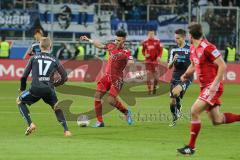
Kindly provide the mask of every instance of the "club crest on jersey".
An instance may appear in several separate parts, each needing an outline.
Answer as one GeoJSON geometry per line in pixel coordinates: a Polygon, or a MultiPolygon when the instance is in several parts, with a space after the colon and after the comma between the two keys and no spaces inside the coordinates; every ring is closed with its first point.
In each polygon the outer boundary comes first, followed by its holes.
{"type": "Polygon", "coordinates": [[[198,58],[201,58],[202,57],[202,53],[198,52],[197,54],[198,58]]]}
{"type": "Polygon", "coordinates": [[[199,64],[199,60],[197,58],[193,58],[193,61],[195,64],[199,64]]]}

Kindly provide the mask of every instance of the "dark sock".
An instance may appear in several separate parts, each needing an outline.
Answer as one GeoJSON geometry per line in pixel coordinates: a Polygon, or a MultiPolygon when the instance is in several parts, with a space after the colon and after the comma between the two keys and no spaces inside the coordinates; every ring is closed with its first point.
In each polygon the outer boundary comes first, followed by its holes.
{"type": "Polygon", "coordinates": [[[178,98],[176,98],[176,104],[177,102],[176,106],[179,111],[181,108],[181,100],[178,96],[178,98]]]}
{"type": "Polygon", "coordinates": [[[28,126],[30,126],[32,122],[30,115],[30,113],[25,103],[22,103],[18,104],[18,105],[20,112],[28,124],[28,126]]]}
{"type": "Polygon", "coordinates": [[[176,105],[171,104],[170,107],[171,112],[174,120],[175,120],[177,111],[177,109],[176,105]]]}
{"type": "Polygon", "coordinates": [[[61,109],[57,109],[56,111],[55,109],[55,114],[56,116],[58,121],[60,122],[64,129],[64,131],[68,131],[68,127],[66,121],[66,120],[63,113],[61,109]]]}

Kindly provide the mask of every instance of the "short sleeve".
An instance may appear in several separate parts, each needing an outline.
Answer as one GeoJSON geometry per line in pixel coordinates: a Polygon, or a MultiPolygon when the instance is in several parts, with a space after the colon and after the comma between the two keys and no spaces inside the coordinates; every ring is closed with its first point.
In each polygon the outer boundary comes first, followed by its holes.
{"type": "Polygon", "coordinates": [[[216,60],[217,58],[221,56],[221,54],[218,50],[214,45],[210,45],[206,47],[204,51],[205,56],[212,62],[216,60]]]}
{"type": "Polygon", "coordinates": [[[117,46],[113,43],[108,43],[106,44],[105,45],[105,49],[110,50],[112,50],[117,46]]]}
{"type": "Polygon", "coordinates": [[[170,63],[172,63],[174,55],[173,54],[173,48],[170,52],[169,58],[168,61],[170,63]]]}

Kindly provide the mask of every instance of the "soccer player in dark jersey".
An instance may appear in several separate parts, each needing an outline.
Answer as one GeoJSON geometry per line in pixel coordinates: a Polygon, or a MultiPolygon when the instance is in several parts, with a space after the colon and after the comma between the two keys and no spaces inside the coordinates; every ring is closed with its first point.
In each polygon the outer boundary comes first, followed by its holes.
{"type": "Polygon", "coordinates": [[[148,94],[156,94],[156,88],[158,84],[159,78],[158,68],[161,56],[162,56],[162,50],[163,50],[160,43],[160,40],[156,39],[155,36],[155,31],[151,29],[151,30],[148,31],[148,39],[142,42],[142,48],[143,46],[142,53],[145,58],[145,65],[147,73],[147,80],[148,94]]]}
{"type": "Polygon", "coordinates": [[[17,98],[17,102],[20,112],[26,121],[27,121],[28,127],[24,135],[29,135],[36,129],[36,125],[32,122],[29,111],[27,105],[31,105],[38,101],[38,100],[43,99],[43,101],[51,106],[55,113],[58,121],[60,122],[64,129],[64,136],[71,136],[71,133],[68,128],[64,115],[62,111],[58,105],[58,100],[55,91],[54,87],[64,84],[65,81],[67,81],[67,74],[60,62],[51,55],[49,54],[51,47],[51,41],[48,37],[43,37],[40,41],[41,53],[37,55],[32,56],[29,61],[24,71],[23,75],[21,79],[21,85],[19,90],[21,91],[21,95],[17,98]],[[32,82],[29,90],[26,90],[26,82],[29,75],[32,70],[32,82]],[[56,70],[62,78],[53,80],[53,74],[56,70]]]}
{"type": "Polygon", "coordinates": [[[213,124],[214,125],[227,124],[235,122],[240,120],[240,115],[231,113],[220,113],[220,107],[221,103],[220,98],[223,92],[223,77],[226,69],[226,65],[223,59],[221,54],[215,46],[203,38],[203,33],[201,24],[194,23],[189,26],[189,38],[191,42],[190,51],[190,57],[191,63],[186,72],[181,76],[181,80],[184,81],[193,75],[194,71],[196,71],[199,80],[200,86],[200,94],[198,98],[192,106],[191,111],[191,118],[190,139],[189,144],[182,148],[176,150],[181,154],[186,155],[190,155],[194,154],[195,150],[195,144],[199,133],[201,128],[201,121],[200,116],[202,112],[207,111],[209,117],[213,124]]]}
{"type": "Polygon", "coordinates": [[[130,51],[124,47],[124,45],[126,38],[126,32],[120,30],[116,32],[116,37],[115,42],[106,44],[101,43],[96,40],[89,39],[89,38],[85,36],[81,36],[80,39],[83,40],[89,41],[91,43],[96,47],[100,49],[105,49],[109,51],[110,55],[104,76],[100,79],[97,85],[95,96],[95,109],[97,120],[95,127],[104,127],[104,124],[102,114],[102,105],[101,100],[104,95],[109,91],[109,96],[108,98],[109,104],[115,107],[126,116],[126,119],[129,125],[133,124],[132,123],[131,112],[119,101],[117,97],[123,85],[123,71],[127,64],[128,63],[134,63],[130,51]]]}
{"type": "Polygon", "coordinates": [[[39,55],[41,53],[40,44],[39,46],[40,41],[43,36],[43,31],[40,29],[36,29],[34,33],[34,37],[35,41],[33,42],[31,46],[26,53],[26,56],[25,54],[24,59],[30,59],[31,56],[35,55],[39,55]]]}
{"type": "Polygon", "coordinates": [[[191,77],[185,81],[182,82],[180,78],[185,72],[190,64],[190,47],[186,42],[185,40],[186,36],[186,31],[182,29],[179,29],[175,31],[175,41],[177,44],[177,46],[171,49],[168,66],[169,69],[174,68],[171,81],[170,84],[170,95],[171,99],[170,104],[170,108],[173,118],[172,123],[168,126],[175,126],[176,124],[177,119],[181,116],[181,99],[183,98],[184,94],[191,83],[193,78],[194,77],[191,77]]]}

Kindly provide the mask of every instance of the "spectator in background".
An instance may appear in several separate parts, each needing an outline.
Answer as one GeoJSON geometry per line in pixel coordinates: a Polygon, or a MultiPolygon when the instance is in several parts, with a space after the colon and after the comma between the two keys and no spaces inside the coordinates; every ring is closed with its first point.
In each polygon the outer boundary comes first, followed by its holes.
{"type": "Polygon", "coordinates": [[[169,52],[167,48],[163,48],[161,59],[162,62],[166,62],[167,64],[169,57],[169,52]]]}
{"type": "Polygon", "coordinates": [[[134,5],[131,11],[130,10],[130,14],[131,20],[137,21],[140,20],[141,16],[141,11],[139,7],[135,5],[134,5]]]}
{"type": "Polygon", "coordinates": [[[144,53],[143,55],[142,52],[143,47],[141,43],[140,45],[138,45],[134,52],[134,56],[133,57],[139,61],[144,61],[145,59],[144,53]]]}
{"type": "Polygon", "coordinates": [[[0,45],[0,58],[9,58],[10,52],[10,46],[8,42],[6,40],[5,36],[2,36],[1,42],[0,45]]]}
{"type": "Polygon", "coordinates": [[[83,47],[80,43],[75,46],[75,51],[73,59],[80,60],[84,60],[85,58],[84,59],[85,54],[85,50],[84,45],[83,47]]]}
{"type": "Polygon", "coordinates": [[[232,43],[230,42],[226,48],[225,50],[224,61],[227,62],[235,62],[236,60],[236,49],[232,43]]]}
{"type": "Polygon", "coordinates": [[[233,4],[234,0],[219,0],[219,4],[223,6],[233,6],[233,4]]]}
{"type": "Polygon", "coordinates": [[[70,50],[70,46],[65,43],[62,43],[61,45],[62,47],[57,51],[56,58],[60,59],[58,60],[63,60],[72,59],[73,57],[73,56],[70,50]]]}

